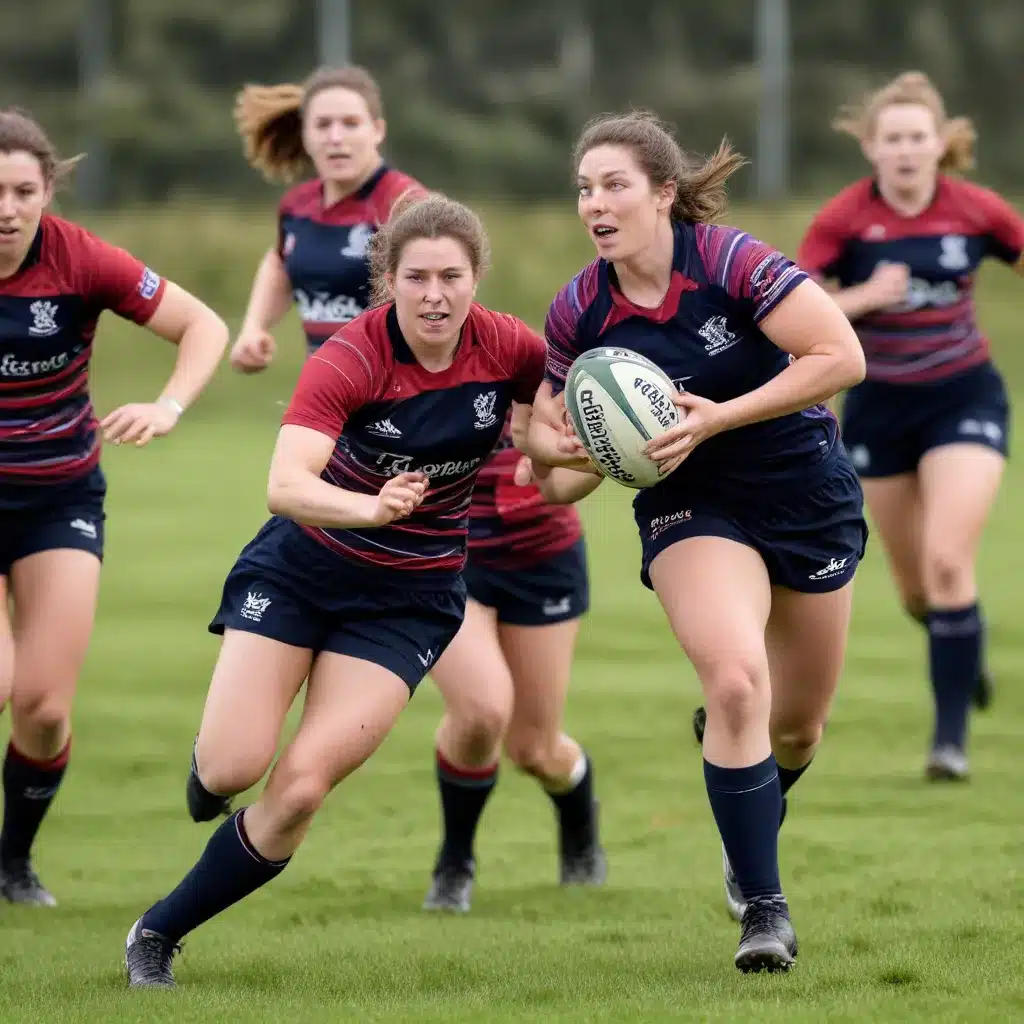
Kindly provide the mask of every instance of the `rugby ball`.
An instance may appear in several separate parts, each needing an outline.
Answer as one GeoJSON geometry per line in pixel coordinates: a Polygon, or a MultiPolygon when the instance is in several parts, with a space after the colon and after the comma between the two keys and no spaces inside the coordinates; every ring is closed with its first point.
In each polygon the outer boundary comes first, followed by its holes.
{"type": "Polygon", "coordinates": [[[678,424],[680,417],[671,397],[676,390],[669,377],[651,361],[631,350],[604,346],[582,353],[573,363],[566,378],[565,402],[574,430],[590,457],[605,476],[626,487],[640,489],[652,486],[662,479],[657,464],[645,455],[643,450],[648,442],[678,424]]]}

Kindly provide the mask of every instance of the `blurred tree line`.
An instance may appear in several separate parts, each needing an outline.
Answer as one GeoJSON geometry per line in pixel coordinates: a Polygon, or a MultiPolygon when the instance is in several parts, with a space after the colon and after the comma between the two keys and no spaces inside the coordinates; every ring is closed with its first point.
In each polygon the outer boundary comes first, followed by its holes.
{"type": "MultiPolygon", "coordinates": [[[[705,153],[726,133],[747,155],[754,156],[759,80],[755,61],[754,0],[633,0],[444,0],[351,0],[353,59],[368,66],[383,83],[389,125],[388,158],[438,188],[519,199],[568,194],[571,144],[580,124],[595,111],[650,106],[675,124],[686,147],[705,153]]],[[[0,40],[0,103],[26,105],[42,120],[66,153],[76,151],[91,131],[107,141],[114,201],[163,200],[185,193],[241,198],[267,194],[258,177],[245,166],[231,120],[233,94],[242,83],[301,80],[317,62],[315,0],[4,0],[5,30],[0,40]],[[84,20],[106,10],[110,28],[110,71],[96,96],[81,91],[79,49],[84,20]]],[[[979,180],[1011,189],[1024,179],[1024,145],[1016,99],[1024,41],[1024,2],[1017,0],[792,0],[792,184],[797,192],[818,192],[864,170],[855,143],[831,133],[829,121],[838,106],[896,71],[916,67],[931,74],[945,93],[951,114],[970,113],[981,132],[979,180]]],[[[746,171],[736,185],[741,195],[753,179],[746,171]]]]}

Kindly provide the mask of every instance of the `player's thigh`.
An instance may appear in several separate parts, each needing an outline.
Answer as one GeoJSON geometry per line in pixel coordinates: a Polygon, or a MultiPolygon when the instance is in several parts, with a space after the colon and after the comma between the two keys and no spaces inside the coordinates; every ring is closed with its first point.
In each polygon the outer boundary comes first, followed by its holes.
{"type": "Polygon", "coordinates": [[[580,623],[579,617],[556,623],[536,626],[499,624],[499,638],[511,672],[514,694],[514,704],[508,738],[509,745],[527,746],[552,740],[560,733],[580,623]]]}
{"type": "Polygon", "coordinates": [[[323,652],[317,655],[310,672],[301,719],[295,735],[287,746],[272,773],[268,788],[300,787],[313,800],[315,793],[321,798],[336,784],[354,771],[377,750],[409,702],[411,692],[408,683],[390,669],[370,661],[330,652],[323,652]]]}
{"type": "Polygon", "coordinates": [[[508,665],[499,642],[496,610],[471,599],[466,602],[465,617],[459,631],[430,671],[431,678],[443,696],[449,721],[456,725],[481,726],[498,734],[505,732],[512,708],[512,682],[508,665]]]}
{"type": "Polygon", "coordinates": [[[771,590],[767,569],[757,550],[739,541],[716,535],[696,535],[674,542],[660,551],[650,564],[649,576],[678,641],[697,672],[709,701],[748,700],[747,689],[752,685],[762,689],[767,700],[768,672],[764,633],[771,606],[771,590]]]}
{"type": "Polygon", "coordinates": [[[794,747],[813,747],[827,718],[844,664],[853,596],[853,580],[838,589],[822,593],[804,593],[778,586],[773,588],[772,606],[765,632],[771,681],[772,700],[770,726],[773,739],[794,747]]]}
{"type": "Polygon", "coordinates": [[[14,642],[11,628],[8,580],[5,575],[0,575],[0,711],[10,698],[13,683],[14,661],[14,642]]]}
{"type": "Polygon", "coordinates": [[[1005,466],[1005,458],[999,451],[977,444],[961,443],[942,446],[928,451],[921,460],[919,475],[922,506],[922,544],[926,566],[929,560],[972,562],[984,528],[998,493],[1005,466]]]}
{"type": "Polygon", "coordinates": [[[917,472],[884,477],[862,478],[862,486],[868,510],[876,527],[901,596],[907,603],[923,600],[924,590],[921,569],[921,534],[923,523],[923,509],[921,492],[917,472]]]}
{"type": "Polygon", "coordinates": [[[12,693],[12,706],[16,723],[21,713],[44,720],[43,724],[54,725],[69,714],[80,672],[85,659],[94,626],[101,570],[101,561],[93,552],[72,549],[51,549],[37,552],[19,559],[12,565],[9,583],[14,605],[13,634],[15,654],[12,693]]]}
{"type": "Polygon", "coordinates": [[[248,788],[264,775],[274,756],[287,713],[310,670],[312,655],[309,649],[290,645],[256,633],[227,628],[224,632],[222,643],[207,695],[196,747],[196,755],[204,785],[214,792],[235,792],[248,788]]]}

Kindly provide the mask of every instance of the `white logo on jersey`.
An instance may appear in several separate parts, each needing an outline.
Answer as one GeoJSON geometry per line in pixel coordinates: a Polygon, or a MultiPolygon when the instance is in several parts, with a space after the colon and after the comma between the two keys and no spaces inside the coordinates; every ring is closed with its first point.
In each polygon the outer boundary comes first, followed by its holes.
{"type": "Polygon", "coordinates": [[[850,452],[851,462],[856,469],[867,469],[871,461],[870,451],[866,446],[861,444],[853,447],[850,452]]]}
{"type": "Polygon", "coordinates": [[[416,456],[412,455],[382,452],[377,454],[376,463],[371,467],[382,475],[393,477],[405,472],[422,472],[432,480],[456,476],[464,476],[475,470],[484,459],[450,460],[436,463],[416,464],[416,456]]]}
{"type": "Polygon", "coordinates": [[[542,611],[545,616],[552,616],[568,614],[571,608],[571,595],[567,595],[556,601],[550,599],[545,601],[542,606],[542,611]]]}
{"type": "Polygon", "coordinates": [[[999,444],[1003,436],[1003,430],[999,424],[991,421],[981,421],[972,418],[968,418],[961,421],[958,425],[958,433],[965,436],[973,437],[982,436],[994,444],[999,444]]]}
{"type": "Polygon", "coordinates": [[[265,598],[261,594],[249,592],[240,611],[240,615],[245,618],[255,622],[261,622],[263,615],[272,603],[271,599],[265,598]]]}
{"type": "Polygon", "coordinates": [[[0,357],[0,377],[29,377],[57,372],[67,366],[69,362],[69,355],[66,351],[44,360],[28,361],[22,361],[15,359],[13,355],[9,352],[0,357]]]}
{"type": "Polygon", "coordinates": [[[905,300],[894,308],[905,310],[917,310],[928,306],[940,308],[954,305],[962,299],[961,290],[955,281],[949,280],[938,282],[931,282],[918,278],[911,278],[909,282],[905,300]]]}
{"type": "Polygon", "coordinates": [[[70,522],[70,527],[79,531],[82,535],[95,540],[97,536],[97,529],[95,523],[78,518],[70,522]]]}
{"type": "Polygon", "coordinates": [[[282,248],[283,255],[287,257],[294,251],[296,243],[296,235],[290,231],[285,237],[282,248]]]}
{"type": "Polygon", "coordinates": [[[698,334],[707,341],[705,349],[709,356],[713,356],[730,348],[739,342],[739,337],[733,332],[728,329],[726,316],[721,315],[710,318],[699,330],[698,334]]]}
{"type": "Polygon", "coordinates": [[[867,228],[863,236],[865,241],[876,241],[884,239],[886,235],[886,229],[884,225],[878,224],[874,224],[867,228]]]}
{"type": "Polygon", "coordinates": [[[967,238],[960,235],[946,235],[940,239],[941,253],[938,260],[939,265],[948,270],[961,270],[969,266],[969,257],[967,251],[967,238]]]}
{"type": "Polygon", "coordinates": [[[367,427],[367,433],[386,438],[398,438],[402,436],[401,431],[393,425],[389,418],[385,418],[374,423],[367,427]]]}
{"type": "Polygon", "coordinates": [[[323,292],[316,293],[311,297],[300,289],[295,289],[294,296],[300,318],[304,322],[345,324],[354,319],[364,311],[363,307],[353,298],[346,296],[333,296],[323,292]]]}
{"type": "Polygon", "coordinates": [[[371,225],[359,223],[353,226],[350,231],[346,245],[340,251],[343,257],[363,258],[367,252],[372,232],[371,225]]]}
{"type": "Polygon", "coordinates": [[[424,668],[429,668],[433,662],[434,658],[434,653],[433,649],[428,649],[425,656],[417,652],[417,657],[424,668]]]}
{"type": "Polygon", "coordinates": [[[60,329],[56,321],[57,307],[55,303],[44,300],[37,300],[30,305],[29,310],[35,320],[28,330],[31,335],[41,337],[50,336],[57,333],[60,329]]]}
{"type": "Polygon", "coordinates": [[[485,429],[494,425],[498,421],[494,411],[496,400],[496,391],[492,390],[476,397],[473,404],[476,417],[476,421],[474,425],[476,429],[485,429]]]}

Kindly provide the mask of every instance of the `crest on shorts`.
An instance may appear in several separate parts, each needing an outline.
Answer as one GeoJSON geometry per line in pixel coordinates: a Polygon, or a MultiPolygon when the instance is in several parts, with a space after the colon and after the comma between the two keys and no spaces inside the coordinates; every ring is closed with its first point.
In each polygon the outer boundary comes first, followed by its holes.
{"type": "Polygon", "coordinates": [[[474,400],[473,404],[476,417],[476,421],[474,425],[476,429],[485,429],[494,425],[498,421],[494,410],[497,396],[495,389],[491,391],[479,394],[474,400]]]}

